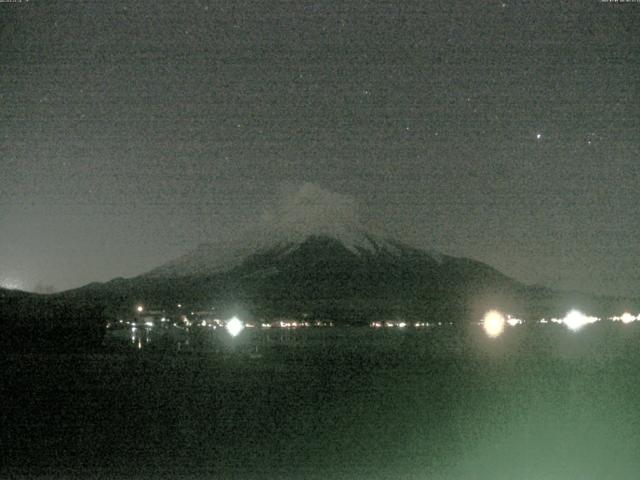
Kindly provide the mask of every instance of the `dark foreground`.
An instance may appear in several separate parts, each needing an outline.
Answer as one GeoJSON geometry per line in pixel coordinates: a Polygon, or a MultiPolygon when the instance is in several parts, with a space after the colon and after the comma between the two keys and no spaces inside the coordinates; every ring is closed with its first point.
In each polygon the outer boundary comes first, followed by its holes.
{"type": "Polygon", "coordinates": [[[0,441],[1,451],[0,478],[94,478],[383,479],[637,479],[640,464],[640,325],[600,324],[572,333],[561,327],[518,327],[491,341],[475,330],[462,333],[447,328],[418,332],[372,332],[367,329],[335,329],[322,341],[265,353],[260,359],[241,352],[207,353],[124,352],[75,355],[16,355],[0,357],[2,399],[0,441]]]}

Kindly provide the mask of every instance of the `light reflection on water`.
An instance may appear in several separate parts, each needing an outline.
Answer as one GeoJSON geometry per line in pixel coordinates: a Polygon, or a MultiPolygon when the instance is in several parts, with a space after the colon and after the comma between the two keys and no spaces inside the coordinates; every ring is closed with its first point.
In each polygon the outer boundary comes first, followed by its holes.
{"type": "MultiPolygon", "coordinates": [[[[633,374],[640,365],[640,325],[601,324],[585,326],[578,335],[559,325],[505,330],[505,334],[490,340],[478,324],[468,337],[455,329],[376,329],[352,327],[308,329],[248,328],[233,339],[224,328],[136,327],[110,331],[108,340],[134,352],[166,348],[176,351],[233,352],[267,356],[271,350],[321,352],[318,362],[280,364],[208,361],[207,355],[102,355],[81,363],[70,357],[68,367],[55,374],[63,358],[50,362],[47,376],[37,376],[52,385],[65,384],[68,374],[76,375],[74,384],[91,386],[70,401],[59,402],[82,412],[57,430],[46,423],[50,412],[45,409],[33,419],[19,416],[24,411],[22,401],[15,404],[11,429],[18,441],[27,435],[24,452],[53,457],[59,454],[56,437],[62,434],[65,445],[74,445],[64,463],[77,459],[110,465],[123,463],[134,472],[157,465],[167,477],[166,470],[174,467],[181,473],[220,466],[219,475],[195,475],[191,478],[309,478],[306,473],[317,470],[319,478],[399,478],[484,479],[539,478],[560,479],[637,478],[640,460],[637,454],[640,387],[633,374]],[[358,356],[339,358],[348,349],[358,350],[358,356]],[[424,352],[443,354],[441,359],[423,356],[424,352]],[[96,460],[96,444],[105,457],[96,460]],[[30,431],[37,431],[41,437],[28,437],[30,431]],[[177,439],[167,448],[166,438],[177,439]],[[491,356],[486,352],[509,353],[491,356]],[[112,413],[107,423],[104,412],[112,413]]],[[[69,389],[41,388],[44,393],[69,395],[69,389]]]]}
{"type": "MultiPolygon", "coordinates": [[[[170,325],[152,326],[141,325],[131,327],[109,330],[105,338],[105,345],[116,350],[144,350],[180,352],[241,353],[261,354],[268,351],[313,349],[344,351],[365,348],[401,348],[406,339],[414,336],[420,338],[431,336],[429,330],[398,329],[378,331],[365,327],[269,328],[245,328],[234,337],[225,327],[213,328],[196,325],[185,327],[170,325]]],[[[454,348],[449,343],[447,348],[454,348]]]]}
{"type": "Polygon", "coordinates": [[[516,353],[526,355],[549,355],[559,358],[589,358],[593,361],[604,361],[610,358],[623,356],[635,349],[635,343],[631,341],[640,330],[618,322],[609,322],[585,326],[578,336],[571,330],[555,325],[532,325],[506,329],[501,336],[489,338],[481,325],[473,325],[463,329],[453,326],[436,326],[422,329],[412,328],[397,328],[393,329],[343,326],[310,328],[245,328],[235,338],[223,327],[214,328],[195,325],[188,327],[169,325],[139,326],[108,330],[104,343],[108,350],[121,352],[132,351],[179,353],[197,352],[223,355],[232,354],[247,355],[253,358],[276,358],[303,355],[341,355],[362,354],[374,357],[376,353],[414,351],[418,356],[445,358],[462,355],[497,358],[516,353]]]}
{"type": "Polygon", "coordinates": [[[109,330],[105,340],[106,346],[124,348],[127,344],[134,349],[147,349],[152,347],[163,350],[173,350],[177,351],[198,350],[218,351],[226,349],[245,349],[249,348],[256,350],[271,346],[290,346],[297,347],[312,344],[325,344],[329,338],[337,335],[329,335],[327,329],[319,329],[310,334],[309,331],[290,329],[246,329],[232,334],[225,328],[212,328],[197,326],[186,327],[168,326],[142,326],[109,330]]]}

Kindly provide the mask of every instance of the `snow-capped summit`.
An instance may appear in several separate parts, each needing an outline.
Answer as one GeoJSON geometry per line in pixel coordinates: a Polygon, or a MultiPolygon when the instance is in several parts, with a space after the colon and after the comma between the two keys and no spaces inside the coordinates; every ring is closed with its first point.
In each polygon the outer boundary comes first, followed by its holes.
{"type": "Polygon", "coordinates": [[[267,235],[255,235],[250,239],[245,239],[234,244],[203,243],[192,251],[151,271],[147,275],[157,277],[172,277],[215,274],[228,271],[241,265],[253,256],[281,256],[294,253],[311,239],[329,239],[355,256],[384,255],[388,257],[420,256],[440,264],[445,256],[436,252],[421,250],[407,245],[395,239],[365,231],[364,229],[342,225],[328,229],[318,229],[311,233],[290,231],[267,235]]]}

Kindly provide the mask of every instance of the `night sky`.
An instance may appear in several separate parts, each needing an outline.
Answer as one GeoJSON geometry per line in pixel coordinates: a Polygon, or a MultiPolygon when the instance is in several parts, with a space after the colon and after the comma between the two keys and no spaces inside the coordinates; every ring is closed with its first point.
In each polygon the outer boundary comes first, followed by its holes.
{"type": "Polygon", "coordinates": [[[629,295],[640,294],[640,4],[597,1],[330,1],[63,1],[0,2],[0,285],[30,290],[63,289],[145,272],[205,242],[228,244],[244,230],[284,212],[295,212],[339,219],[381,230],[413,245],[481,260],[520,280],[555,287],[629,295]]]}

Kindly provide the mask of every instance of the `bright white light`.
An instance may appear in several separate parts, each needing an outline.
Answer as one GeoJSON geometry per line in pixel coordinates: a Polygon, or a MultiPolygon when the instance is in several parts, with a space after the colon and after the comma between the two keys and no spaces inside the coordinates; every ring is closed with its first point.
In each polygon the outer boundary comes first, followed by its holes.
{"type": "Polygon", "coordinates": [[[506,321],[511,327],[522,324],[523,322],[522,320],[508,315],[508,317],[506,321]]]}
{"type": "Polygon", "coordinates": [[[245,327],[244,326],[243,322],[236,317],[235,316],[229,320],[226,325],[226,328],[230,335],[234,337],[240,334],[245,327]]]}
{"type": "Polygon", "coordinates": [[[482,322],[485,332],[489,337],[494,338],[499,336],[503,333],[505,326],[506,321],[504,316],[500,312],[496,310],[491,310],[485,314],[482,322]]]}
{"type": "Polygon", "coordinates": [[[154,325],[155,324],[151,321],[147,321],[146,323],[145,321],[145,325],[149,327],[153,327],[154,325]]]}
{"type": "Polygon", "coordinates": [[[571,310],[564,318],[562,321],[568,328],[574,331],[578,330],[584,326],[584,325],[598,321],[599,319],[595,317],[590,317],[585,315],[577,310],[571,310]]]}
{"type": "Polygon", "coordinates": [[[144,307],[142,305],[139,305],[136,307],[136,311],[140,313],[144,311],[144,307]]]}
{"type": "Polygon", "coordinates": [[[541,133],[537,133],[536,135],[536,139],[538,139],[538,140],[542,138],[542,134],[541,133]]]}
{"type": "Polygon", "coordinates": [[[406,323],[404,322],[400,322],[399,324],[398,322],[398,327],[400,328],[404,328],[406,327],[406,323]]]}
{"type": "Polygon", "coordinates": [[[627,312],[625,312],[620,318],[621,321],[625,324],[631,323],[632,322],[636,320],[636,317],[627,312]]]}

